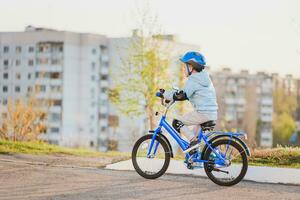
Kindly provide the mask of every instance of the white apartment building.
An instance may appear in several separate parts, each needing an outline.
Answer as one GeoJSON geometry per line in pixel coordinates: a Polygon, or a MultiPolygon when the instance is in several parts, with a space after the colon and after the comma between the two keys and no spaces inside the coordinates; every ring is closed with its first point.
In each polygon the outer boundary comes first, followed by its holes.
{"type": "Polygon", "coordinates": [[[67,32],[41,28],[37,28],[29,26],[24,32],[0,32],[0,116],[7,111],[7,103],[8,99],[16,100],[25,98],[33,94],[40,100],[46,100],[51,102],[51,106],[47,108],[48,112],[48,131],[42,137],[52,143],[64,146],[79,147],[89,147],[104,150],[106,149],[106,141],[108,133],[108,115],[109,111],[108,100],[109,73],[108,40],[105,36],[92,34],[67,32]]]}
{"type": "Polygon", "coordinates": [[[217,92],[219,108],[219,124],[223,124],[228,129],[236,129],[247,132],[248,136],[252,143],[259,140],[257,145],[264,147],[272,147],[273,143],[272,130],[272,122],[273,104],[272,89],[273,85],[272,80],[272,76],[266,74],[262,72],[258,72],[257,74],[249,74],[247,70],[243,70],[239,73],[234,73],[228,68],[222,69],[224,70],[212,72],[211,75],[217,92]]]}

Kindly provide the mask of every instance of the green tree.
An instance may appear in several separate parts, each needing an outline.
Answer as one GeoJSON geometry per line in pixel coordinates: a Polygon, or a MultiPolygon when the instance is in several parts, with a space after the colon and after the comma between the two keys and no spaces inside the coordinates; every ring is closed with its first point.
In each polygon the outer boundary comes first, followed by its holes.
{"type": "Polygon", "coordinates": [[[286,113],[282,113],[282,114],[277,115],[274,117],[273,124],[273,128],[274,144],[288,145],[289,139],[291,135],[295,132],[296,127],[294,119],[292,118],[290,114],[286,113]]]}
{"type": "Polygon", "coordinates": [[[285,113],[292,115],[295,111],[297,107],[297,101],[295,96],[290,94],[291,95],[288,95],[285,93],[283,88],[280,88],[273,92],[273,101],[274,111],[276,114],[280,114],[285,113]]]}
{"type": "Polygon", "coordinates": [[[156,18],[149,14],[148,10],[143,10],[136,19],[138,20],[138,28],[132,38],[130,38],[129,47],[119,47],[122,49],[127,51],[127,56],[122,58],[122,65],[116,76],[114,76],[115,85],[110,92],[110,99],[117,107],[120,112],[131,117],[136,117],[146,113],[149,120],[149,125],[151,129],[155,126],[154,117],[154,110],[157,104],[157,97],[155,97],[155,92],[158,91],[159,87],[164,87],[170,78],[168,75],[168,70],[170,62],[168,51],[168,44],[162,39],[162,35],[158,31],[156,18]]]}
{"type": "Polygon", "coordinates": [[[275,147],[278,144],[283,145],[287,145],[289,141],[290,136],[295,132],[296,126],[295,121],[293,117],[293,115],[297,106],[296,96],[290,95],[285,94],[284,90],[285,89],[281,88],[273,92],[273,100],[274,112],[273,117],[272,124],[274,143],[275,147]]]}

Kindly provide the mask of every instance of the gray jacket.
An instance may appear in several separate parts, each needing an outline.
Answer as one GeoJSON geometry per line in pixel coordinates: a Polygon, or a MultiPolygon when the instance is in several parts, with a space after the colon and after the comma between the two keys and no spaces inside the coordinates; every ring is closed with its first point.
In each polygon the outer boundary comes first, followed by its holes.
{"type": "MultiPolygon", "coordinates": [[[[216,99],[216,92],[208,73],[205,69],[203,71],[191,74],[185,84],[185,86],[183,90],[186,94],[191,104],[193,105],[194,109],[200,113],[206,114],[209,118],[211,120],[217,120],[217,113],[218,107],[216,99]]],[[[174,91],[167,91],[164,95],[166,99],[171,99],[174,93],[174,91]]]]}

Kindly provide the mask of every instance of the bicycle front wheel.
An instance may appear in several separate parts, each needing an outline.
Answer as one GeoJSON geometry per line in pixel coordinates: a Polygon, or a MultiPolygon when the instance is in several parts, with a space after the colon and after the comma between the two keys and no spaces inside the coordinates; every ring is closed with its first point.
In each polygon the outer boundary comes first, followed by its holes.
{"type": "Polygon", "coordinates": [[[153,144],[152,150],[148,156],[148,150],[149,150],[152,139],[153,134],[149,134],[140,138],[135,144],[132,151],[132,162],[135,169],[138,174],[145,178],[150,179],[154,179],[159,177],[164,174],[167,169],[169,165],[170,159],[170,152],[169,148],[167,144],[163,139],[158,136],[156,138],[153,144]]]}
{"type": "Polygon", "coordinates": [[[242,180],[246,173],[248,168],[248,163],[247,156],[243,147],[239,144],[237,142],[226,139],[222,139],[217,141],[212,144],[212,149],[208,147],[204,155],[204,160],[208,160],[208,162],[204,163],[204,168],[207,175],[213,182],[219,185],[224,186],[230,186],[234,185],[238,183],[242,180]],[[211,150],[213,149],[218,155],[218,156],[211,150]]]}

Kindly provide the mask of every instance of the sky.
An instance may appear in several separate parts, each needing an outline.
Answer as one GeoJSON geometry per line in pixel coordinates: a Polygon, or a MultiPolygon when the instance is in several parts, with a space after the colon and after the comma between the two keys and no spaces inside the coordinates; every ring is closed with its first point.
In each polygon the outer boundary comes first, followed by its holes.
{"type": "Polygon", "coordinates": [[[29,25],[53,28],[63,30],[104,34],[111,37],[131,36],[131,30],[135,28],[135,21],[133,12],[139,7],[148,2],[149,8],[157,15],[159,23],[164,33],[169,34],[174,34],[183,42],[200,46],[199,50],[205,55],[208,64],[212,68],[218,69],[226,66],[231,68],[235,71],[246,69],[253,73],[257,71],[276,72],[282,74],[292,74],[300,79],[300,0],[181,0],[154,0],[148,1],[136,0],[39,0],[0,0],[0,31],[23,31],[25,26],[29,25]]]}

